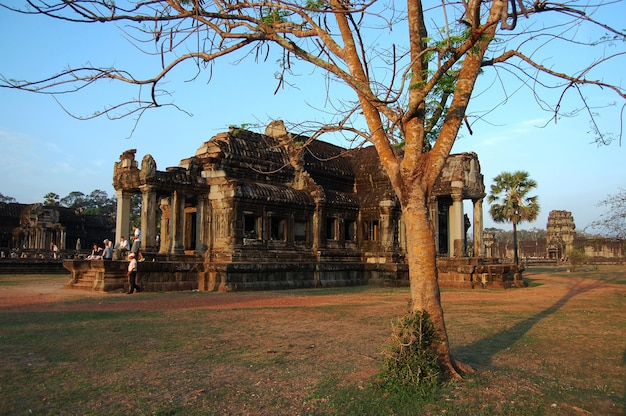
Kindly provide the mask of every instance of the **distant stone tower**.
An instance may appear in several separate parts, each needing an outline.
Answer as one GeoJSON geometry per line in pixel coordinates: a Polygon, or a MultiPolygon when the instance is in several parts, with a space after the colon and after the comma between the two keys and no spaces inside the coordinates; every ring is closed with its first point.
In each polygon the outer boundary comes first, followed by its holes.
{"type": "Polygon", "coordinates": [[[549,213],[547,225],[546,239],[547,241],[547,257],[551,259],[562,259],[565,257],[568,250],[572,249],[574,240],[576,235],[574,219],[571,212],[563,210],[554,210],[549,213]]]}

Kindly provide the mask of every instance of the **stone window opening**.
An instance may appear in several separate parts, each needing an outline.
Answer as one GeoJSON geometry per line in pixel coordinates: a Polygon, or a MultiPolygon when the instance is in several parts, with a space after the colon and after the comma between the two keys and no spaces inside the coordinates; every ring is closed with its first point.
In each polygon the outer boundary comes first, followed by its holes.
{"type": "Polygon", "coordinates": [[[252,214],[244,214],[244,228],[243,237],[246,239],[261,239],[261,216],[256,215],[252,214]]]}
{"type": "Polygon", "coordinates": [[[338,219],[334,217],[327,217],[326,220],[326,239],[329,240],[337,240],[339,239],[338,226],[338,219]]]}
{"type": "Polygon", "coordinates": [[[308,221],[299,221],[295,220],[294,223],[294,242],[308,242],[309,230],[308,221]]]}
{"type": "Polygon", "coordinates": [[[345,220],[344,225],[345,231],[344,229],[345,240],[348,241],[356,241],[356,235],[357,237],[356,228],[356,221],[354,220],[345,220]]]}
{"type": "Polygon", "coordinates": [[[380,226],[378,220],[367,220],[363,222],[363,239],[370,241],[379,241],[380,237],[380,226]]]}
{"type": "Polygon", "coordinates": [[[184,226],[183,243],[185,251],[192,251],[196,249],[197,215],[195,208],[187,210],[185,210],[184,222],[184,226]]]}
{"type": "Polygon", "coordinates": [[[286,241],[287,231],[287,226],[286,219],[278,217],[270,217],[269,219],[270,225],[269,229],[270,233],[270,240],[277,241],[286,241]]]}

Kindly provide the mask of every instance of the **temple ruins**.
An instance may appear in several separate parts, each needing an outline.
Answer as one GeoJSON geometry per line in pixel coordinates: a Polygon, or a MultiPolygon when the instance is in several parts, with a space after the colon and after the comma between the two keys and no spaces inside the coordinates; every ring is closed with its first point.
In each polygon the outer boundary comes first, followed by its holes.
{"type": "MultiPolygon", "coordinates": [[[[138,162],[135,149],[124,152],[114,167],[113,183],[117,198],[116,241],[121,235],[128,236],[132,194],[141,194],[142,253],[149,259],[139,266],[146,290],[180,290],[225,291],[340,286],[369,284],[408,285],[408,274],[405,259],[405,242],[401,208],[373,147],[347,149],[328,143],[289,133],[280,120],[268,125],[264,134],[233,128],[212,138],[200,146],[194,156],[182,160],[179,166],[158,170],[156,161],[148,153],[138,162]]],[[[477,155],[473,153],[451,154],[433,192],[429,207],[436,232],[440,286],[445,287],[509,287],[521,284],[521,279],[512,266],[484,259],[484,247],[482,235],[484,184],[477,155]],[[473,226],[472,246],[468,247],[466,233],[469,221],[473,226]],[[463,200],[472,200],[472,213],[464,213],[463,200]]],[[[65,265],[73,273],[68,287],[84,287],[104,291],[124,288],[123,262],[67,260],[65,265]]]]}
{"type": "Polygon", "coordinates": [[[89,243],[96,242],[100,243],[106,238],[112,238],[115,231],[115,220],[109,216],[84,214],[77,209],[38,203],[31,204],[9,203],[0,203],[0,249],[7,257],[11,251],[29,257],[48,257],[52,252],[52,245],[56,243],[59,253],[63,252],[66,256],[75,255],[77,246],[82,245],[85,250],[91,250],[89,243]]]}
{"type": "Polygon", "coordinates": [[[547,244],[547,258],[561,260],[566,257],[566,253],[573,248],[576,236],[574,219],[571,212],[563,210],[554,210],[549,213],[547,224],[546,240],[547,244]]]}

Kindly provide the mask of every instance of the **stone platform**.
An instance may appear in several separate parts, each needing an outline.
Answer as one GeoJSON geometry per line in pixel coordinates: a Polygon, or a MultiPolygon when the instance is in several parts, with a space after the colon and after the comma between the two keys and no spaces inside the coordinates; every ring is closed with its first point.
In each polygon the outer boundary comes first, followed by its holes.
{"type": "MultiPolygon", "coordinates": [[[[64,260],[63,265],[71,274],[70,280],[64,285],[65,288],[98,291],[103,292],[124,291],[128,290],[128,283],[127,272],[128,262],[124,261],[100,260],[64,260]]],[[[138,279],[143,290],[156,292],[161,291],[182,291],[198,289],[198,283],[204,275],[203,264],[198,262],[162,261],[157,262],[147,261],[138,264],[138,279]]]]}
{"type": "Polygon", "coordinates": [[[445,257],[437,258],[437,264],[439,272],[439,286],[442,288],[495,288],[499,289],[518,288],[526,286],[522,276],[523,268],[515,266],[513,263],[501,263],[494,260],[468,257],[449,258],[445,257]]]}
{"type": "MultiPolygon", "coordinates": [[[[365,285],[392,286],[409,286],[407,265],[390,263],[334,262],[319,263],[307,262],[280,263],[276,262],[216,262],[204,263],[201,258],[190,256],[168,261],[146,261],[138,264],[138,279],[142,288],[150,292],[195,290],[220,292],[262,290],[275,290],[322,287],[341,287],[365,285]]],[[[513,264],[485,263],[484,259],[469,258],[439,258],[438,262],[439,272],[439,284],[441,288],[497,288],[502,289],[525,286],[520,271],[513,264]]],[[[65,288],[107,292],[128,290],[126,271],[128,263],[124,261],[82,260],[65,260],[62,265],[72,274],[65,288]]]]}

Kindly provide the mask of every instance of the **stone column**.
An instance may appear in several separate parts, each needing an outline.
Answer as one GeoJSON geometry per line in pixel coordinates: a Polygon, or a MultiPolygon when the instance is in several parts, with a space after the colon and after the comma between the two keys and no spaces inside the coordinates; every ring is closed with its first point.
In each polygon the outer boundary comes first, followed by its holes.
{"type": "MultiPolygon", "coordinates": [[[[450,251],[451,257],[461,257],[465,255],[464,245],[465,221],[463,207],[462,190],[453,190],[452,194],[453,204],[450,210],[449,216],[450,220],[449,228],[450,230],[450,251]]],[[[456,182],[452,182],[453,189],[455,188],[456,182]]],[[[460,188],[463,185],[461,181],[460,188]]]]}
{"type": "Polygon", "coordinates": [[[47,248],[45,244],[45,231],[47,231],[43,228],[40,228],[36,231],[38,231],[38,237],[37,248],[41,250],[46,250],[47,248]]]}
{"type": "Polygon", "coordinates": [[[379,220],[380,228],[380,244],[383,250],[387,251],[392,249],[393,245],[393,236],[394,228],[392,222],[391,208],[393,205],[393,201],[389,200],[379,202],[380,212],[379,220]]]}
{"type": "Polygon", "coordinates": [[[485,257],[485,248],[483,242],[483,214],[482,199],[473,200],[473,235],[474,257],[485,257]]]}
{"type": "Polygon", "coordinates": [[[140,187],[142,195],[141,218],[141,230],[142,234],[141,245],[141,250],[145,252],[152,252],[156,251],[156,241],[155,241],[157,226],[157,195],[154,187],[149,185],[143,185],[140,187]]]}
{"type": "Polygon", "coordinates": [[[179,191],[174,191],[172,194],[171,214],[170,225],[170,253],[175,254],[184,254],[184,244],[183,240],[184,234],[184,217],[185,197],[183,193],[179,191]]]}
{"type": "Polygon", "coordinates": [[[196,243],[195,248],[195,253],[198,255],[203,255],[206,251],[208,247],[207,238],[206,240],[207,232],[206,227],[205,227],[208,210],[207,211],[208,203],[206,195],[203,194],[198,197],[197,209],[196,214],[196,234],[195,239],[196,243]]]}
{"type": "Polygon", "coordinates": [[[319,201],[316,201],[317,205],[312,217],[311,232],[312,242],[311,240],[312,245],[312,249],[316,255],[320,247],[321,233],[322,225],[321,227],[321,222],[323,218],[323,214],[322,210],[319,206],[319,201]]]}
{"type": "Polygon", "coordinates": [[[119,242],[122,235],[128,240],[130,236],[128,234],[129,230],[131,205],[131,199],[132,193],[127,191],[121,190],[116,190],[117,204],[116,230],[115,243],[119,242]]]}
{"type": "Polygon", "coordinates": [[[160,244],[159,253],[165,254],[169,252],[170,243],[171,215],[171,207],[169,198],[163,198],[160,200],[161,218],[161,227],[160,244]]]}

